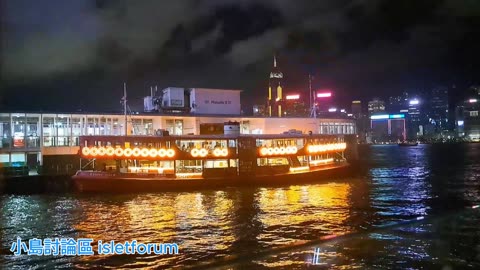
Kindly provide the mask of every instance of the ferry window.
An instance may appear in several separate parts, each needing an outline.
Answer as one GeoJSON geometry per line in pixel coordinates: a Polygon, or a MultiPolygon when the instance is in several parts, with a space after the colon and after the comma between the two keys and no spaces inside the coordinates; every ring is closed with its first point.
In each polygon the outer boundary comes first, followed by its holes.
{"type": "Polygon", "coordinates": [[[55,139],[56,137],[54,123],[54,117],[50,117],[44,116],[43,119],[43,145],[46,147],[55,146],[55,139]]]}
{"type": "Polygon", "coordinates": [[[308,156],[300,156],[296,158],[299,160],[299,161],[302,167],[303,166],[308,166],[308,156]]]}
{"type": "Polygon", "coordinates": [[[231,148],[235,148],[236,146],[236,140],[228,140],[228,147],[231,148]]]}
{"type": "Polygon", "coordinates": [[[8,114],[0,114],[0,134],[1,138],[0,143],[0,148],[9,148],[11,145],[11,133],[10,118],[8,114]]]}
{"type": "Polygon", "coordinates": [[[140,119],[132,119],[132,134],[137,135],[143,135],[142,130],[142,120],[140,119]]]}
{"type": "Polygon", "coordinates": [[[58,146],[68,146],[71,133],[70,130],[70,116],[60,115],[56,117],[55,122],[55,126],[57,130],[57,138],[58,146]]]}
{"type": "Polygon", "coordinates": [[[153,135],[153,120],[151,119],[143,119],[144,128],[145,130],[144,134],[147,135],[153,135]]]}
{"type": "Polygon", "coordinates": [[[175,135],[174,130],[174,120],[168,120],[167,118],[166,123],[166,129],[170,134],[175,135]]]}
{"type": "Polygon", "coordinates": [[[39,127],[40,125],[39,116],[32,115],[28,115],[26,119],[26,142],[27,142],[26,146],[30,148],[33,148],[40,147],[40,143],[39,136],[40,136],[39,132],[40,128],[39,127]]]}
{"type": "Polygon", "coordinates": [[[183,120],[179,119],[174,119],[176,120],[169,119],[171,120],[166,120],[166,130],[169,131],[170,134],[177,135],[183,135],[183,120]]]}
{"type": "Polygon", "coordinates": [[[183,133],[183,120],[177,120],[179,119],[175,120],[175,135],[182,135],[183,133]]]}
{"type": "Polygon", "coordinates": [[[238,167],[238,161],[235,159],[230,159],[230,167],[238,167]]]}
{"type": "Polygon", "coordinates": [[[13,147],[18,148],[23,148],[25,145],[25,115],[14,114],[13,116],[12,114],[13,132],[14,137],[13,140],[13,147]]]}
{"type": "Polygon", "coordinates": [[[78,136],[82,135],[82,129],[81,122],[81,118],[75,117],[73,118],[72,119],[72,135],[74,136],[78,136]]]}
{"type": "Polygon", "coordinates": [[[175,167],[176,173],[201,173],[202,171],[202,161],[200,160],[176,160],[175,163],[175,167]]]}
{"type": "Polygon", "coordinates": [[[249,134],[250,128],[250,121],[242,121],[241,124],[241,133],[244,134],[249,134]]]}
{"type": "Polygon", "coordinates": [[[95,124],[95,119],[93,118],[88,118],[87,121],[87,127],[88,125],[87,131],[87,135],[96,135],[95,130],[96,122],[95,124]]]}
{"type": "Polygon", "coordinates": [[[118,118],[113,118],[112,121],[113,121],[112,130],[112,135],[121,135],[121,130],[120,126],[118,122],[118,118]]]}
{"type": "Polygon", "coordinates": [[[299,148],[303,147],[304,143],[303,139],[298,139],[296,142],[296,146],[299,148]]]}
{"type": "Polygon", "coordinates": [[[228,163],[227,160],[206,160],[205,163],[205,168],[226,168],[228,167],[228,163]]]}
{"type": "Polygon", "coordinates": [[[258,158],[257,161],[257,165],[260,166],[274,166],[287,165],[289,164],[287,159],[285,158],[258,158]]]}

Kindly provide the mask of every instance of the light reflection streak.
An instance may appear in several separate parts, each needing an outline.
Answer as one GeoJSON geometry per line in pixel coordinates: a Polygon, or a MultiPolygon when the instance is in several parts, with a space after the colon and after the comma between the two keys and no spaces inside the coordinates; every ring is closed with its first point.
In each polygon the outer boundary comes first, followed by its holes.
{"type": "Polygon", "coordinates": [[[332,184],[304,186],[292,186],[287,189],[279,188],[275,190],[263,190],[258,197],[258,205],[262,212],[259,218],[266,230],[257,238],[261,241],[275,241],[275,245],[280,245],[292,243],[305,237],[308,231],[313,230],[321,231],[326,234],[345,233],[348,229],[341,226],[349,217],[349,205],[348,196],[350,192],[350,186],[345,183],[330,183],[332,184]],[[279,233],[283,224],[290,224],[291,231],[283,231],[286,235],[291,235],[291,239],[284,237],[283,241],[274,240],[274,235],[279,233]]]}

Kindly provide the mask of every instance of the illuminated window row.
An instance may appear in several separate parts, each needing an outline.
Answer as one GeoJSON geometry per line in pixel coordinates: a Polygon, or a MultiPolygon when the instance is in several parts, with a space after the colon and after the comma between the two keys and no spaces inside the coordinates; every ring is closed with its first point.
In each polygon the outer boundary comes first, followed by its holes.
{"type": "MultiPolygon", "coordinates": [[[[198,149],[194,148],[196,149],[192,149],[190,153],[191,153],[192,157],[206,157],[208,154],[208,150],[203,148],[202,149],[198,149]]],[[[228,149],[226,148],[216,148],[215,150],[214,148],[213,155],[216,157],[224,157],[228,156],[228,149]]]]}
{"type": "Polygon", "coordinates": [[[171,158],[175,156],[175,151],[172,149],[159,149],[151,148],[153,149],[143,148],[125,148],[127,149],[108,147],[83,147],[81,151],[83,156],[96,157],[134,157],[155,158],[159,157],[162,158],[166,157],[171,158]]]}
{"type": "Polygon", "coordinates": [[[333,157],[328,159],[312,160],[310,161],[310,165],[312,166],[321,165],[331,163],[335,162],[334,161],[333,157]]]}
{"type": "Polygon", "coordinates": [[[338,150],[342,150],[346,149],[346,143],[337,143],[333,144],[315,145],[310,145],[307,147],[307,151],[310,153],[318,153],[332,151],[338,150]]]}
{"type": "Polygon", "coordinates": [[[296,154],[298,150],[297,149],[297,148],[293,146],[289,146],[287,147],[273,147],[275,148],[269,147],[262,147],[260,150],[260,155],[265,156],[275,155],[292,154],[296,154]]]}

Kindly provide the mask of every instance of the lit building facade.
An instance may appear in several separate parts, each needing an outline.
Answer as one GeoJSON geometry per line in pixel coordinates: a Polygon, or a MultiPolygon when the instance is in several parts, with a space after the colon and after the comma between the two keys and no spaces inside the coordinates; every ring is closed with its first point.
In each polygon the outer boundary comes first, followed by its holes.
{"type": "Polygon", "coordinates": [[[480,94],[469,98],[463,102],[463,105],[457,107],[457,119],[456,123],[458,135],[470,141],[480,141],[480,118],[479,114],[480,110],[480,94]]]}
{"type": "Polygon", "coordinates": [[[270,74],[268,91],[267,106],[267,112],[269,117],[280,117],[284,116],[284,112],[285,108],[284,106],[283,87],[283,74],[280,70],[277,65],[277,60],[275,55],[274,57],[272,70],[270,74]]]}
{"type": "Polygon", "coordinates": [[[359,100],[354,100],[353,102],[352,100],[351,110],[352,116],[355,118],[361,118],[362,114],[362,102],[359,100]]]}
{"type": "Polygon", "coordinates": [[[436,133],[440,133],[448,130],[449,103],[448,94],[448,88],[438,87],[440,88],[435,88],[431,90],[430,94],[430,98],[428,100],[429,104],[428,109],[426,113],[430,124],[434,126],[436,133]]]}
{"type": "Polygon", "coordinates": [[[386,142],[390,142],[405,141],[407,133],[406,128],[405,114],[377,114],[370,116],[370,128],[371,132],[370,136],[373,143],[386,142]]]}
{"type": "Polygon", "coordinates": [[[285,108],[284,115],[287,117],[306,117],[308,114],[308,108],[304,100],[300,94],[291,94],[285,96],[285,108]]]}
{"type": "Polygon", "coordinates": [[[383,100],[377,99],[373,99],[373,100],[368,102],[368,111],[369,115],[377,113],[380,113],[385,111],[385,103],[383,100]]]}
{"type": "Polygon", "coordinates": [[[78,169],[79,136],[92,135],[138,135],[155,136],[160,129],[168,131],[172,135],[200,135],[202,125],[209,124],[222,124],[229,121],[240,122],[240,134],[279,134],[293,129],[305,133],[311,132],[322,134],[355,134],[356,127],[353,119],[276,118],[229,116],[198,116],[162,115],[142,114],[128,116],[126,128],[124,115],[120,114],[60,114],[38,113],[0,113],[0,166],[6,167],[17,166],[27,166],[32,169],[39,165],[43,165],[43,172],[52,174],[71,173],[78,169]]]}
{"type": "Polygon", "coordinates": [[[422,124],[422,117],[420,109],[421,107],[421,102],[418,98],[414,98],[414,99],[409,100],[408,111],[408,121],[407,125],[408,135],[408,139],[416,139],[420,136],[424,136],[424,127],[422,124]]]}
{"type": "Polygon", "coordinates": [[[390,112],[394,112],[397,113],[408,109],[409,93],[405,91],[400,95],[396,96],[390,96],[388,99],[388,104],[386,109],[390,112]]]}

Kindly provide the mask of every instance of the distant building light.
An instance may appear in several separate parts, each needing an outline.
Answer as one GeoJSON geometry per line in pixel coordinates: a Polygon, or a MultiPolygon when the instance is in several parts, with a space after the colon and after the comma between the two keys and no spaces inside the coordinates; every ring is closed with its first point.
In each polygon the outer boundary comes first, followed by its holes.
{"type": "Polygon", "coordinates": [[[389,115],[389,118],[392,119],[405,118],[405,115],[403,114],[392,114],[394,115],[389,115]]]}
{"type": "Polygon", "coordinates": [[[353,102],[352,100],[352,104],[359,104],[362,102],[358,100],[354,100],[353,102]]]}
{"type": "Polygon", "coordinates": [[[345,113],[347,111],[345,109],[341,109],[340,112],[345,113]]]}
{"type": "Polygon", "coordinates": [[[418,105],[419,104],[419,100],[417,99],[413,99],[415,100],[410,100],[409,103],[411,105],[418,105]]]}
{"type": "Polygon", "coordinates": [[[300,99],[300,95],[296,94],[297,95],[287,95],[286,98],[288,100],[295,100],[300,99]]]}
{"type": "Polygon", "coordinates": [[[369,118],[373,120],[384,119],[388,119],[389,117],[389,115],[373,115],[369,118]]]}
{"type": "Polygon", "coordinates": [[[475,103],[479,100],[475,99],[469,99],[469,101],[467,102],[471,103],[475,103]]]}
{"type": "Polygon", "coordinates": [[[403,112],[408,113],[408,109],[404,109],[400,110],[400,112],[403,112]]]}
{"type": "Polygon", "coordinates": [[[373,115],[369,118],[373,120],[386,119],[398,119],[405,118],[405,115],[403,114],[396,114],[388,115],[384,114],[386,115],[373,115]]]}
{"type": "Polygon", "coordinates": [[[349,117],[352,117],[354,115],[350,113],[346,115],[349,117]]]}
{"type": "Polygon", "coordinates": [[[320,98],[331,97],[332,93],[331,95],[331,92],[325,92],[321,93],[317,93],[317,98],[320,98]]]}
{"type": "Polygon", "coordinates": [[[464,121],[462,120],[458,120],[460,121],[457,121],[458,126],[463,126],[464,125],[464,121]]]}
{"type": "Polygon", "coordinates": [[[335,108],[329,108],[328,111],[331,112],[335,112],[338,110],[335,108]]]}

